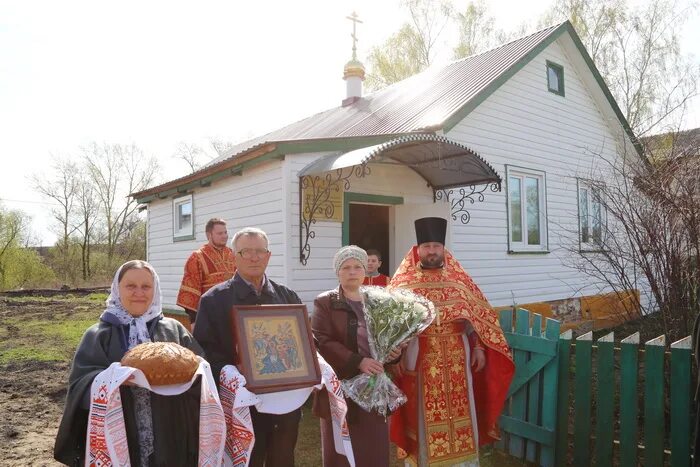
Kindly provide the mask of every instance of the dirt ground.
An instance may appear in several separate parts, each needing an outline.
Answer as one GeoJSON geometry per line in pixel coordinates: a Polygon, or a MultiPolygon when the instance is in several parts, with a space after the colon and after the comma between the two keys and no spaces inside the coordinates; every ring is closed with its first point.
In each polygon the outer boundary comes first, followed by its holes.
{"type": "Polygon", "coordinates": [[[0,413],[4,414],[0,417],[0,466],[21,466],[34,465],[38,466],[61,465],[52,460],[52,450],[66,392],[68,363],[33,362],[28,364],[12,364],[4,366],[0,372],[0,413]]]}
{"type": "MultiPolygon", "coordinates": [[[[69,366],[68,362],[36,361],[29,360],[0,365],[0,426],[0,466],[47,466],[61,465],[53,460],[52,452],[55,437],[65,398],[69,366]]],[[[75,308],[68,302],[45,301],[17,303],[0,298],[0,323],[6,322],[8,318],[22,316],[49,320],[57,314],[71,314],[75,308]]],[[[18,338],[19,328],[13,324],[4,324],[5,330],[14,341],[18,338]]]]}

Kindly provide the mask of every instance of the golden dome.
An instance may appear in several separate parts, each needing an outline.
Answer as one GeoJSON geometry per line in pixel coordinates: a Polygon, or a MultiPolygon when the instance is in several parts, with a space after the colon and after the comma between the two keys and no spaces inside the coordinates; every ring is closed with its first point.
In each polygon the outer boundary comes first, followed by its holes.
{"type": "Polygon", "coordinates": [[[364,66],[360,61],[356,60],[351,60],[345,64],[344,69],[344,73],[343,78],[346,79],[349,77],[358,77],[364,80],[365,76],[365,70],[364,66]]]}

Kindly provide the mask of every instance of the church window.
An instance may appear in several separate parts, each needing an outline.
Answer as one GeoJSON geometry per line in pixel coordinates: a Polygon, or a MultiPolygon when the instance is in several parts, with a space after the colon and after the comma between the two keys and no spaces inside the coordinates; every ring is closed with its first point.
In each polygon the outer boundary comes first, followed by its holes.
{"type": "Polygon", "coordinates": [[[547,252],[548,247],[547,234],[546,193],[546,178],[544,172],[511,166],[506,166],[507,192],[507,208],[509,233],[508,238],[510,253],[526,252],[547,252]]]}
{"type": "Polygon", "coordinates": [[[192,193],[187,195],[173,199],[173,241],[191,240],[194,239],[193,197],[192,193]]]}

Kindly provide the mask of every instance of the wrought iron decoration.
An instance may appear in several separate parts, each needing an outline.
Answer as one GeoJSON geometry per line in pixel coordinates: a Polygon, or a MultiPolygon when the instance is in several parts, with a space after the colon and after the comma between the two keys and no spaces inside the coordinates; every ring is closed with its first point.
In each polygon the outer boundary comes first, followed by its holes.
{"type": "Polygon", "coordinates": [[[492,183],[481,185],[471,185],[467,187],[463,187],[458,189],[438,190],[434,190],[434,201],[444,200],[450,203],[452,221],[459,219],[462,224],[468,224],[471,217],[469,211],[466,209],[467,205],[467,200],[471,205],[477,202],[483,202],[485,198],[484,193],[488,190],[495,193],[501,191],[501,182],[492,182],[492,183]]]}
{"type": "Polygon", "coordinates": [[[299,178],[299,216],[300,260],[302,264],[306,265],[310,256],[311,247],[309,241],[316,236],[311,226],[317,222],[316,214],[320,213],[326,220],[334,217],[335,207],[330,200],[331,192],[350,191],[350,178],[354,175],[358,178],[364,178],[372,172],[367,164],[361,164],[348,168],[341,168],[323,175],[307,175],[299,178]],[[304,205],[304,191],[308,192],[312,195],[308,198],[309,202],[304,205]]]}

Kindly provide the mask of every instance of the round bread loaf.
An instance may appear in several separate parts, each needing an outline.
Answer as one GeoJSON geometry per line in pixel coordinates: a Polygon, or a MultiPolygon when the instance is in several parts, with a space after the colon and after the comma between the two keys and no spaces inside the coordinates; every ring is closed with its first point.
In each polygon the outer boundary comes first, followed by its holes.
{"type": "Polygon", "coordinates": [[[138,345],[129,350],[123,357],[121,361],[121,365],[136,368],[142,371],[150,384],[154,386],[186,383],[192,378],[199,365],[198,357],[190,350],[178,344],[171,342],[147,342],[138,345]]]}

